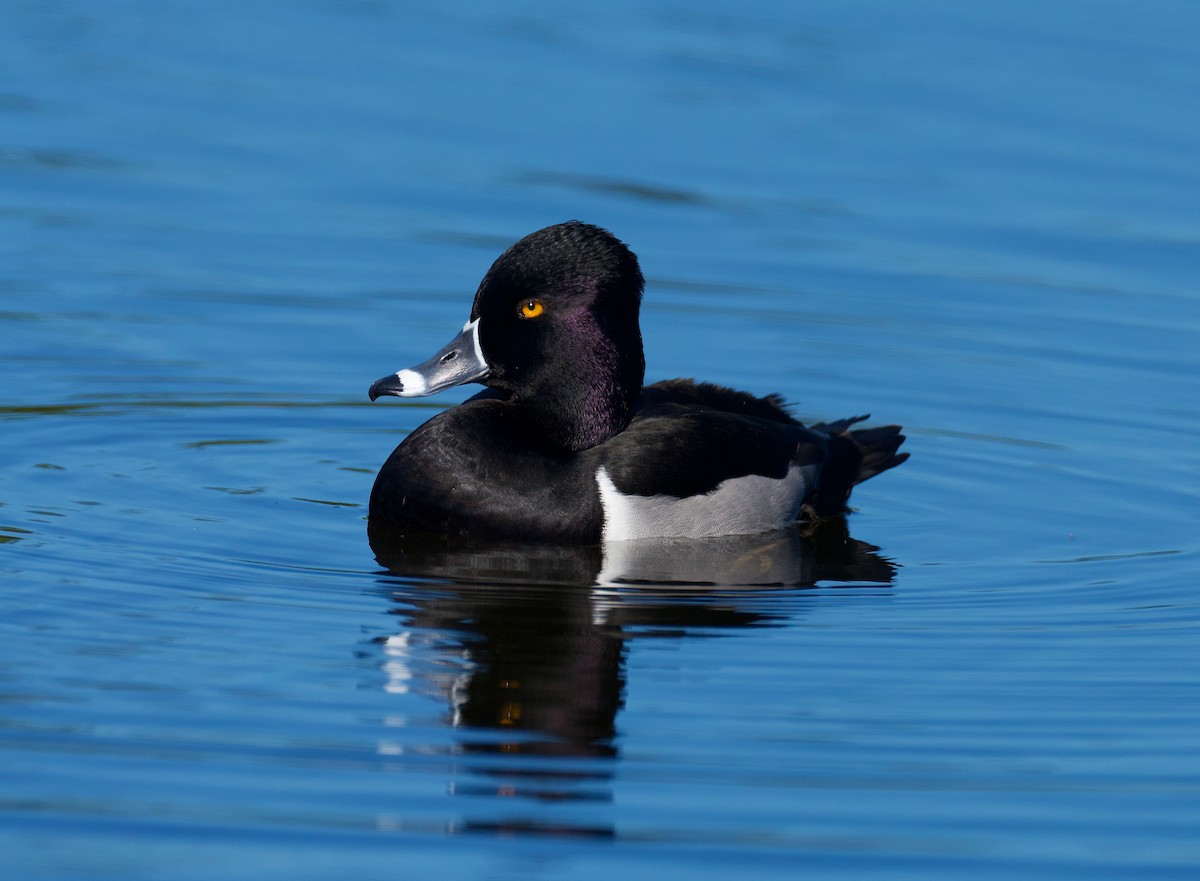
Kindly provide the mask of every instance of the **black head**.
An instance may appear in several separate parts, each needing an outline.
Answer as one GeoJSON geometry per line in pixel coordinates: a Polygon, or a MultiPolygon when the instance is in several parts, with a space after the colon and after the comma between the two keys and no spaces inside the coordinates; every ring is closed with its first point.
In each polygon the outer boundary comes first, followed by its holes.
{"type": "Polygon", "coordinates": [[[644,362],[638,318],[644,282],[635,255],[612,234],[597,226],[571,221],[542,229],[518,241],[496,260],[479,285],[468,323],[459,335],[425,363],[379,380],[371,387],[371,397],[425,395],[464,382],[483,382],[532,417],[550,440],[570,450],[582,450],[600,443],[624,429],[643,380],[644,362]]]}
{"type": "Polygon", "coordinates": [[[559,441],[573,450],[598,444],[628,425],[630,407],[643,385],[644,361],[638,317],[644,282],[635,256],[619,239],[600,227],[573,221],[542,229],[518,241],[496,260],[479,285],[470,316],[478,320],[479,342],[490,369],[485,384],[506,392],[510,400],[535,408],[559,441]]]}

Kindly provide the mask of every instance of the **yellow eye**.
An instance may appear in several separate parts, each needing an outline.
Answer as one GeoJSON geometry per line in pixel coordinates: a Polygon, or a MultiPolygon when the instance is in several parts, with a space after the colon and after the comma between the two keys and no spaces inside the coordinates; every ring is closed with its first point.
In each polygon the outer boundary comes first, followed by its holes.
{"type": "Polygon", "coordinates": [[[522,303],[519,309],[519,313],[522,318],[531,319],[539,317],[544,311],[544,307],[541,301],[534,299],[530,299],[522,303]]]}

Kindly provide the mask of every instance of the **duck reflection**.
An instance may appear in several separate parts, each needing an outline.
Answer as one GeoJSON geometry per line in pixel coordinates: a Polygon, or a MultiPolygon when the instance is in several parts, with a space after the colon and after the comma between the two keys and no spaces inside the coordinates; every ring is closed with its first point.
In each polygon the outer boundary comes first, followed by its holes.
{"type": "Polygon", "coordinates": [[[448,724],[461,733],[455,752],[467,761],[452,789],[455,795],[506,798],[505,817],[469,822],[466,830],[606,837],[610,826],[579,816],[567,823],[559,810],[547,816],[546,803],[602,803],[611,800],[611,780],[618,754],[617,719],[626,689],[625,656],[630,639],[647,636],[683,636],[722,629],[779,626],[795,615],[778,612],[779,591],[823,583],[889,584],[895,568],[868,545],[850,538],[843,523],[833,522],[805,535],[798,528],[770,534],[699,541],[640,541],[600,547],[479,543],[370,530],[369,538],[378,561],[390,572],[385,584],[403,628],[383,640],[384,668],[400,687],[437,692],[449,703],[448,724]],[[414,647],[414,634],[426,642],[414,647]]]}

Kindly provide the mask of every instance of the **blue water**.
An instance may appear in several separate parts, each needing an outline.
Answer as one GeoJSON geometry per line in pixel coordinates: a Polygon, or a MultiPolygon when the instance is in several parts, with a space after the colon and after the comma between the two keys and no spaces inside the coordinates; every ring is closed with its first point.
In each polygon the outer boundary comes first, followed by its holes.
{"type": "Polygon", "coordinates": [[[1179,2],[725,4],[660,0],[574,7],[463,2],[417,8],[383,1],[248,3],[0,2],[0,877],[17,879],[638,878],[1195,878],[1200,871],[1200,344],[1200,54],[1200,6],[1179,2]],[[477,281],[500,250],[532,229],[573,217],[607,226],[637,250],[649,282],[643,316],[649,379],[688,375],[790,399],[803,419],[866,413],[907,426],[912,461],[858,489],[846,553],[795,541],[725,556],[784,572],[785,587],[756,586],[692,552],[641,560],[639,583],[590,584],[594,561],[567,552],[376,561],[364,525],[373,473],[404,434],[463,395],[368,404],[365,390],[376,377],[426,358],[463,324],[477,281]]]}

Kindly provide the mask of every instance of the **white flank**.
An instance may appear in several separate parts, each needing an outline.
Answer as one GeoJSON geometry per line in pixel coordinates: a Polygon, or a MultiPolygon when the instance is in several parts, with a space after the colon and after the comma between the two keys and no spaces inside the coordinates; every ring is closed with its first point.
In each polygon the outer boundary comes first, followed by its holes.
{"type": "Polygon", "coordinates": [[[706,494],[682,499],[667,495],[649,496],[626,495],[619,491],[602,466],[595,474],[604,516],[603,540],[607,542],[649,538],[701,538],[719,535],[755,534],[781,528],[796,520],[815,467],[792,466],[784,478],[777,479],[756,475],[728,479],[706,494]]]}

